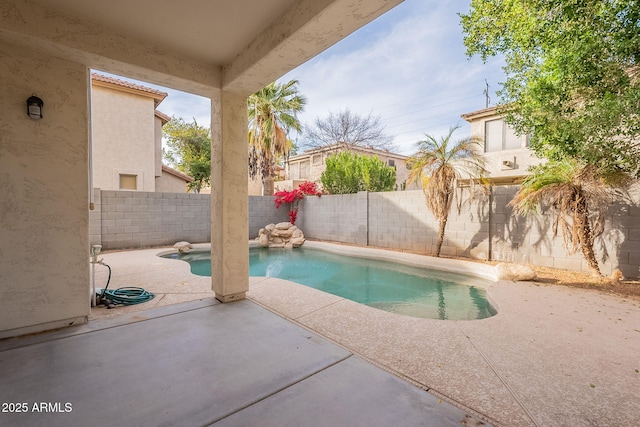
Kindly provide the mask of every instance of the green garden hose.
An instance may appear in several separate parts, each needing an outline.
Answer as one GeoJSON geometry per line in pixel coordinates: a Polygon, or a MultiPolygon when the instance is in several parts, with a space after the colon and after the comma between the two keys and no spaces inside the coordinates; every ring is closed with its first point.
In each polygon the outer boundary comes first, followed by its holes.
{"type": "Polygon", "coordinates": [[[102,295],[114,304],[123,305],[132,305],[142,303],[153,299],[155,295],[139,287],[122,287],[115,290],[103,290],[102,295]]]}
{"type": "Polygon", "coordinates": [[[113,290],[108,289],[111,277],[111,267],[103,262],[99,262],[108,268],[109,272],[106,286],[102,291],[99,297],[102,302],[110,308],[113,305],[133,305],[143,303],[153,299],[155,295],[139,287],[124,287],[113,290]]]}

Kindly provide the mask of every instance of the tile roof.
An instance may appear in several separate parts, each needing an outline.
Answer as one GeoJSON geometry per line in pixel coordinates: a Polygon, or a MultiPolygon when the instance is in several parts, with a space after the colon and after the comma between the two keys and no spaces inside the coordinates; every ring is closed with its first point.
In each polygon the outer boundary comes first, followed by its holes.
{"type": "Polygon", "coordinates": [[[158,110],[155,110],[154,112],[155,116],[159,117],[163,122],[163,124],[169,122],[171,119],[171,117],[166,114],[165,114],[158,110]]]}
{"type": "Polygon", "coordinates": [[[156,106],[166,97],[168,96],[168,93],[155,89],[145,86],[133,83],[128,81],[122,80],[93,72],[92,71],[91,76],[92,81],[105,83],[122,87],[127,89],[144,92],[150,94],[156,101],[156,106]]]}
{"type": "Polygon", "coordinates": [[[194,181],[194,178],[176,170],[164,164],[162,164],[162,170],[168,173],[178,177],[185,180],[185,181],[190,182],[194,181]]]}

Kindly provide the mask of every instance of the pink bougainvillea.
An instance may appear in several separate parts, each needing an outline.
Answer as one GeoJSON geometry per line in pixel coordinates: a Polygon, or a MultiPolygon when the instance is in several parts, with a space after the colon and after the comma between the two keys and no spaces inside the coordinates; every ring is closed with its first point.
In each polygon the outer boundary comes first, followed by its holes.
{"type": "Polygon", "coordinates": [[[299,201],[303,199],[307,195],[314,195],[320,197],[321,193],[317,188],[316,183],[312,182],[304,182],[295,189],[291,191],[280,191],[275,193],[275,202],[276,208],[279,208],[282,203],[289,203],[290,205],[289,216],[291,224],[295,224],[297,217],[299,201]]]}

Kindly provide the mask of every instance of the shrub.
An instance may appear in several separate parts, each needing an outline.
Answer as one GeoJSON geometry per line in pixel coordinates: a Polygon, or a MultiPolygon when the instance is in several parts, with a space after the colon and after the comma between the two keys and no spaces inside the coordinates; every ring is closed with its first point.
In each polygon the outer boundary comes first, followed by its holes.
{"type": "Polygon", "coordinates": [[[392,191],[396,182],[396,173],[395,168],[386,165],[376,156],[359,155],[351,152],[345,151],[328,157],[326,161],[326,169],[321,176],[321,180],[324,190],[332,194],[343,194],[356,193],[360,191],[378,192],[379,191],[392,191]]]}
{"type": "Polygon", "coordinates": [[[280,191],[275,193],[276,198],[275,201],[276,208],[279,208],[282,203],[289,203],[290,205],[289,216],[291,224],[295,224],[297,217],[299,201],[303,199],[307,195],[315,195],[319,197],[321,196],[321,192],[317,188],[316,183],[312,182],[304,182],[295,189],[291,191],[280,191]]]}

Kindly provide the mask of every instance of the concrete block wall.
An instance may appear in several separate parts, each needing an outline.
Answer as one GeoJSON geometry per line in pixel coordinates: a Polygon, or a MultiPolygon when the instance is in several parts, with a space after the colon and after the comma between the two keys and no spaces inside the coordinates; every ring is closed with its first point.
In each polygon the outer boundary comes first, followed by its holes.
{"type": "Polygon", "coordinates": [[[369,218],[369,244],[373,246],[395,249],[407,250],[424,253],[430,253],[437,238],[437,223],[431,214],[424,208],[424,197],[422,191],[403,191],[401,192],[386,192],[370,193],[368,210],[369,218]]]}
{"type": "MultiPolygon", "coordinates": [[[[581,253],[568,254],[564,247],[562,236],[553,238],[553,217],[545,212],[525,217],[515,215],[508,205],[517,190],[517,186],[493,187],[491,196],[470,198],[467,192],[462,192],[461,202],[452,208],[449,218],[441,251],[443,255],[516,262],[527,262],[537,265],[579,271],[590,271],[581,253]]],[[[434,252],[437,239],[438,222],[428,210],[421,190],[405,191],[307,197],[300,203],[297,224],[308,238],[401,250],[429,254],[434,252]]],[[[90,212],[90,244],[102,244],[104,249],[117,249],[169,245],[181,240],[196,242],[210,242],[210,195],[130,192],[95,190],[95,209],[90,212]]],[[[596,242],[595,248],[602,273],[608,275],[618,267],[626,277],[636,278],[640,276],[640,190],[636,190],[628,203],[615,203],[609,210],[604,234],[596,242]]],[[[267,224],[288,221],[288,205],[275,209],[274,197],[249,196],[249,239],[256,238],[259,229],[267,224]]]]}
{"type": "MultiPolygon", "coordinates": [[[[89,213],[90,221],[90,245],[101,244],[105,250],[171,245],[179,241],[187,241],[195,243],[210,241],[210,195],[203,194],[117,191],[104,191],[94,189],[94,209],[89,213]]],[[[256,238],[259,229],[267,224],[288,221],[288,205],[282,205],[279,209],[275,208],[274,197],[249,196],[249,238],[256,238]]]]}
{"type": "Polygon", "coordinates": [[[492,188],[491,216],[490,220],[491,242],[491,259],[496,260],[514,262],[530,262],[535,265],[569,269],[581,271],[583,267],[579,264],[582,256],[578,254],[571,255],[564,249],[562,236],[553,237],[553,225],[554,217],[548,212],[542,212],[525,216],[516,215],[508,204],[518,190],[518,186],[502,186],[492,188]]]}
{"type": "Polygon", "coordinates": [[[182,240],[193,242],[210,242],[210,196],[198,194],[147,192],[125,191],[108,191],[104,190],[100,192],[101,230],[101,242],[104,249],[117,249],[169,245],[182,240]]]}
{"type": "MultiPolygon", "coordinates": [[[[551,213],[542,211],[538,214],[525,217],[515,215],[508,204],[518,190],[518,186],[505,186],[503,187],[494,187],[493,192],[491,229],[492,259],[520,262],[529,262],[536,265],[578,271],[590,272],[590,270],[579,249],[574,253],[570,253],[566,250],[561,232],[554,239],[553,224],[554,218],[551,213]]],[[[640,191],[636,190],[631,193],[628,202],[616,202],[608,209],[604,232],[596,241],[594,247],[601,272],[608,276],[616,269],[620,269],[626,277],[640,277],[640,191]]]]}
{"type": "MultiPolygon", "coordinates": [[[[488,196],[483,194],[472,194],[468,188],[458,192],[458,197],[451,209],[445,231],[445,237],[441,251],[442,255],[452,255],[470,258],[487,260],[490,256],[489,229],[490,205],[488,196]]],[[[426,208],[423,195],[423,207],[426,208]]],[[[434,246],[437,242],[437,235],[434,241],[434,246]]]]}
{"type": "MultiPolygon", "coordinates": [[[[553,218],[548,212],[524,217],[516,215],[508,205],[517,190],[517,186],[493,187],[491,196],[471,196],[464,190],[459,203],[451,208],[441,254],[471,258],[531,263],[537,265],[586,272],[590,271],[580,251],[571,254],[565,249],[562,236],[553,237],[553,218]]],[[[421,189],[397,192],[365,193],[305,198],[301,203],[298,224],[308,238],[374,246],[429,254],[434,252],[437,241],[438,222],[427,209],[421,189]]],[[[640,276],[640,191],[634,191],[629,203],[615,203],[609,210],[604,234],[596,240],[595,248],[602,274],[610,275],[618,267],[626,277],[636,278],[640,276]]]]}
{"type": "Polygon", "coordinates": [[[361,192],[357,194],[339,195],[324,195],[320,197],[308,196],[300,202],[296,225],[303,230],[306,236],[314,239],[367,245],[367,192],[361,192]]]}
{"type": "Polygon", "coordinates": [[[604,236],[595,243],[597,247],[600,255],[604,257],[609,257],[613,260],[617,260],[618,266],[627,277],[640,277],[640,186],[638,186],[630,193],[631,203],[623,204],[622,203],[616,204],[609,210],[609,219],[605,227],[604,236]]]}
{"type": "MultiPolygon", "coordinates": [[[[348,200],[354,200],[354,195],[332,196],[323,196],[321,201],[314,202],[309,197],[303,201],[304,219],[300,222],[300,226],[308,237],[317,239],[330,240],[424,253],[433,253],[437,242],[438,222],[426,208],[423,194],[421,190],[395,192],[359,193],[354,206],[350,208],[348,200]],[[342,226],[339,221],[348,222],[357,241],[348,234],[339,234],[342,226]]],[[[486,203],[466,200],[465,209],[459,215],[456,209],[452,209],[447,226],[447,230],[441,251],[442,254],[485,259],[488,255],[488,227],[479,220],[478,210],[489,211],[486,203]]]]}
{"type": "Polygon", "coordinates": [[[289,208],[288,204],[282,204],[279,208],[275,209],[275,197],[271,196],[249,196],[249,238],[252,239],[256,238],[260,229],[271,223],[288,222],[290,217],[288,216],[289,208]]]}

